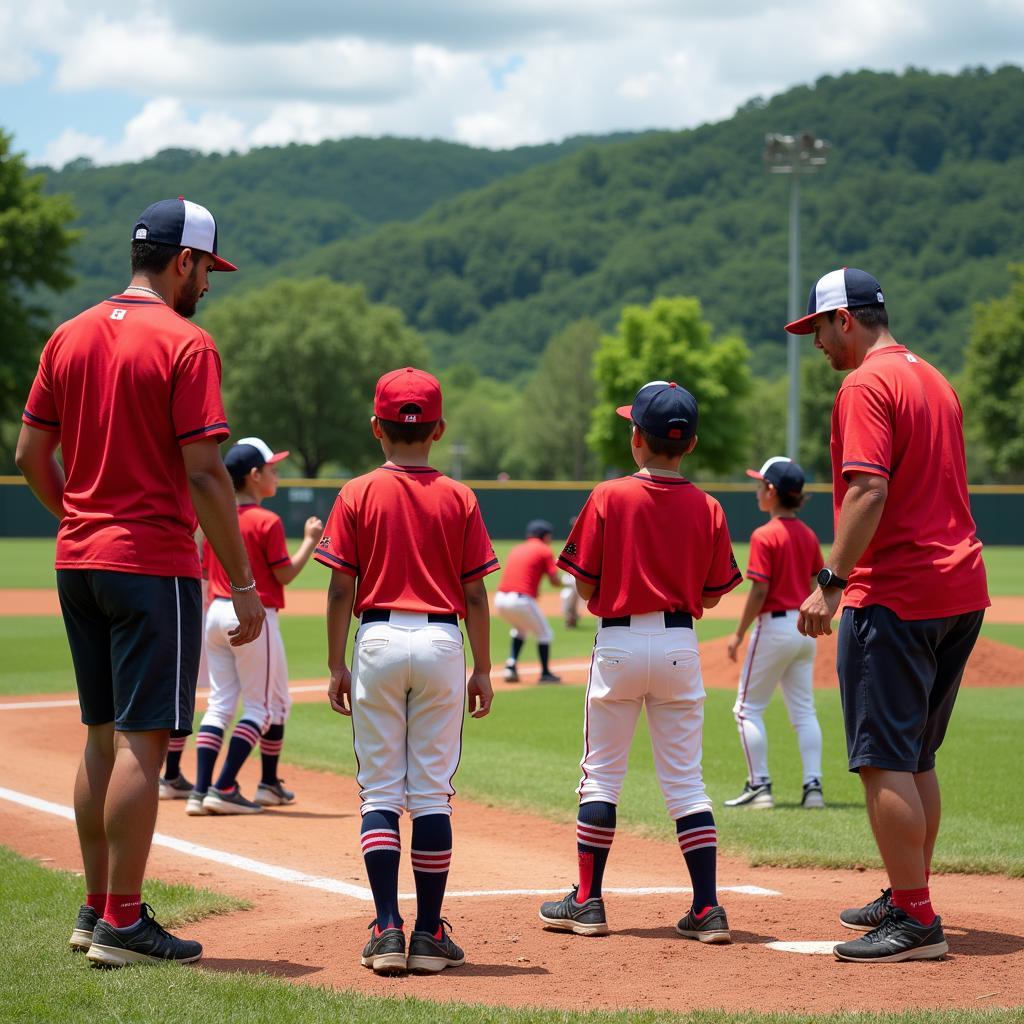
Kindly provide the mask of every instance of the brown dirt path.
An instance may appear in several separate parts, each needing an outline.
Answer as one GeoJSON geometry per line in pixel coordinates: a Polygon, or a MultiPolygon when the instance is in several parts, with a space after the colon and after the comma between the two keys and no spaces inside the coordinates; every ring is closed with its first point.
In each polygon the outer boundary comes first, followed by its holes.
{"type": "MultiPolygon", "coordinates": [[[[1010,1006],[1024,1004],[1024,880],[989,876],[936,876],[932,884],[952,949],[948,961],[874,968],[838,963],[830,956],[779,952],[766,947],[769,941],[837,941],[850,937],[835,921],[838,909],[869,899],[883,882],[877,872],[751,868],[736,858],[721,858],[719,883],[775,889],[780,896],[724,894],[736,944],[709,948],[674,936],[673,924],[688,902],[684,895],[607,895],[612,936],[591,939],[544,931],[535,917],[540,895],[454,896],[445,904],[457,940],[467,948],[469,964],[438,977],[379,979],[359,966],[358,955],[372,911],[368,902],[265,877],[156,846],[150,873],[167,881],[204,885],[254,901],[254,910],[204,921],[186,930],[207,946],[203,969],[266,971],[279,977],[378,995],[408,995],[447,1001],[573,1009],[639,1007],[678,1010],[680,1006],[780,1012],[1010,1006]]],[[[167,836],[364,887],[358,844],[358,807],[353,780],[291,768],[285,774],[300,796],[295,806],[251,818],[187,818],[181,802],[161,804],[158,831],[167,836]]],[[[573,827],[456,799],[456,850],[449,890],[564,889],[576,875],[573,827]]],[[[5,788],[67,806],[82,731],[74,708],[0,715],[5,788]]],[[[0,790],[0,842],[53,866],[76,869],[79,861],[71,822],[10,802],[0,790]]],[[[686,880],[668,822],[661,842],[622,833],[616,840],[606,882],[618,887],[681,886],[686,880]]],[[[256,759],[243,771],[242,786],[252,789],[256,759]]],[[[406,856],[403,860],[402,891],[413,890],[406,856]]],[[[339,722],[339,743],[349,742],[339,722]]],[[[828,811],[816,813],[827,828],[828,811]]],[[[728,842],[727,818],[720,824],[728,842]]]]}

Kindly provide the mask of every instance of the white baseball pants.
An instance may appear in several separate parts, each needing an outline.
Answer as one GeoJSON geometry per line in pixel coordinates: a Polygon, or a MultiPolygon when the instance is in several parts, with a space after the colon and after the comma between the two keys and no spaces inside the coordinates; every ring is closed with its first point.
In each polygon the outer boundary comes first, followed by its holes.
{"type": "Polygon", "coordinates": [[[456,625],[428,622],[426,614],[392,611],[390,621],[362,624],[356,632],[352,676],[352,723],[363,816],[371,811],[390,811],[399,815],[406,809],[412,818],[430,814],[451,814],[450,797],[456,792],[451,784],[461,756],[461,738],[466,695],[466,673],[462,634],[456,625]]]}
{"type": "Polygon", "coordinates": [[[665,627],[662,612],[632,617],[631,625],[602,628],[597,632],[586,698],[582,776],[578,791],[581,803],[600,801],[617,804],[627,767],[630,747],[641,708],[645,706],[656,771],[669,814],[673,820],[712,808],[703,783],[701,764],[704,691],[696,635],[693,629],[665,627]]]}
{"type": "Polygon", "coordinates": [[[770,613],[761,614],[755,623],[739,680],[738,695],[733,711],[738,728],[751,785],[770,781],[767,759],[767,737],[764,721],[764,712],[777,685],[781,687],[790,722],[796,732],[802,763],[804,783],[821,779],[822,735],[815,711],[813,695],[813,667],[816,650],[816,641],[797,632],[797,611],[787,611],[784,617],[775,617],[770,613]]]}
{"type": "Polygon", "coordinates": [[[274,724],[284,724],[291,708],[286,658],[276,609],[266,609],[266,618],[261,636],[251,643],[236,647],[230,645],[228,633],[238,625],[232,602],[226,599],[214,599],[206,614],[205,637],[210,684],[208,707],[200,723],[226,730],[234,718],[239,699],[243,706],[242,717],[259,725],[262,733],[274,724]]]}
{"type": "Polygon", "coordinates": [[[495,596],[495,612],[512,626],[511,637],[524,639],[530,635],[536,636],[538,643],[547,644],[553,640],[553,632],[547,619],[542,613],[537,601],[531,596],[517,593],[498,591],[495,596]]]}
{"type": "Polygon", "coordinates": [[[564,571],[561,576],[562,587],[560,591],[560,600],[563,619],[568,620],[578,616],[579,595],[575,583],[575,578],[564,571]]]}

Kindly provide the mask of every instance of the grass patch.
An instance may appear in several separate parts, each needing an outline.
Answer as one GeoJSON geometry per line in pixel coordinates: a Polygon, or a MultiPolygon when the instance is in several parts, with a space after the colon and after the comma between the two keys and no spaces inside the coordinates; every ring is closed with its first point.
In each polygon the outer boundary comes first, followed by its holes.
{"type": "MultiPolygon", "coordinates": [[[[47,870],[0,847],[0,865],[5,881],[5,898],[0,901],[0,936],[5,952],[5,968],[0,977],[0,1002],[3,1020],[18,1024],[60,1021],[75,1024],[99,1020],[193,1024],[196,1020],[238,1024],[337,1024],[338,1020],[360,1024],[432,1024],[440,1018],[455,1024],[722,1024],[1008,1024],[1019,1019],[1019,1011],[927,1011],[899,1014],[840,1013],[823,1015],[729,1014],[706,1010],[688,1014],[642,1011],[575,1013],[429,1002],[411,999],[379,999],[302,984],[295,986],[263,974],[215,973],[179,965],[152,966],[103,971],[91,969],[83,957],[67,952],[66,944],[80,896],[81,881],[68,873],[47,870]]],[[[152,887],[165,924],[184,921],[190,895],[210,913],[213,894],[193,892],[182,887],[152,887]]]]}
{"type": "Polygon", "coordinates": [[[1024,648],[1024,624],[984,623],[981,631],[982,635],[999,642],[1019,648],[1024,648]]]}

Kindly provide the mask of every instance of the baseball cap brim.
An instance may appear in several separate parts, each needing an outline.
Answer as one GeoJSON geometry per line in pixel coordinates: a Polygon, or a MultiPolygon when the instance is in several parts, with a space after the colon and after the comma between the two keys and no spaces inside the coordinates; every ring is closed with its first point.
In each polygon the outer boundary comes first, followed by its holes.
{"type": "Polygon", "coordinates": [[[758,480],[764,480],[765,478],[760,472],[752,469],[747,469],[745,472],[748,477],[758,480]]]}
{"type": "Polygon", "coordinates": [[[274,464],[285,459],[290,455],[290,451],[276,452],[267,460],[266,464],[274,464]]]}
{"type": "Polygon", "coordinates": [[[617,415],[628,420],[632,420],[632,404],[627,406],[617,407],[616,410],[617,415]]]}
{"type": "Polygon", "coordinates": [[[214,261],[214,264],[211,270],[216,271],[227,271],[229,272],[238,270],[237,266],[215,254],[211,253],[211,255],[214,261]]]}
{"type": "Polygon", "coordinates": [[[801,318],[786,325],[784,330],[788,333],[796,335],[808,335],[814,333],[814,321],[819,315],[832,310],[820,310],[801,318]]]}

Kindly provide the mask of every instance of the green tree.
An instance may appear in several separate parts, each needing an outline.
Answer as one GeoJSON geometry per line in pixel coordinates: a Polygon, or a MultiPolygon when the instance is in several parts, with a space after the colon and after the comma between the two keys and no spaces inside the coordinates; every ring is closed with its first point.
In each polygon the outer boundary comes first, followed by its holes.
{"type": "Polygon", "coordinates": [[[376,381],[383,372],[406,365],[424,366],[427,349],[418,334],[407,326],[399,310],[369,302],[362,288],[333,283],[323,278],[304,281],[281,280],[258,291],[225,298],[208,313],[207,324],[222,354],[224,399],[235,436],[262,435],[272,446],[287,448],[299,456],[306,476],[316,477],[325,462],[337,463],[344,472],[360,472],[380,460],[379,442],[372,436],[369,424],[376,381]]]}
{"type": "Polygon", "coordinates": [[[827,482],[831,480],[831,454],[830,450],[831,416],[836,394],[845,374],[837,373],[822,354],[815,350],[809,353],[805,352],[801,364],[800,419],[800,443],[798,460],[810,480],[817,482],[827,482]]]}
{"type": "Polygon", "coordinates": [[[631,467],[625,424],[615,411],[616,407],[630,403],[639,387],[652,380],[665,379],[677,381],[694,395],[700,407],[699,442],[692,456],[687,457],[687,475],[700,473],[723,474],[739,467],[747,456],[751,445],[747,403],[752,389],[748,347],[737,336],[712,337],[710,325],[703,319],[700,302],[694,298],[659,298],[648,306],[626,306],[615,334],[602,338],[594,362],[598,394],[588,441],[607,465],[624,469],[631,467]]]}
{"type": "Polygon", "coordinates": [[[966,428],[975,450],[983,456],[988,476],[999,482],[1021,482],[1024,478],[1024,263],[1011,266],[1012,281],[1008,294],[975,306],[971,334],[965,358],[964,377],[964,399],[966,428]]]}
{"type": "Polygon", "coordinates": [[[76,216],[69,199],[63,195],[47,196],[42,194],[43,176],[29,175],[22,155],[11,150],[12,137],[0,129],[0,335],[3,355],[0,361],[0,422],[10,425],[15,422],[23,405],[35,371],[37,358],[48,333],[45,310],[40,307],[35,292],[39,287],[61,292],[72,284],[70,251],[77,234],[66,227],[76,216]]]}
{"type": "Polygon", "coordinates": [[[594,452],[587,444],[587,435],[597,393],[592,364],[601,338],[601,329],[595,321],[583,318],[552,337],[542,355],[537,369],[525,385],[519,417],[514,425],[514,438],[509,454],[509,469],[518,476],[535,479],[587,480],[596,477],[600,468],[594,452]]]}

